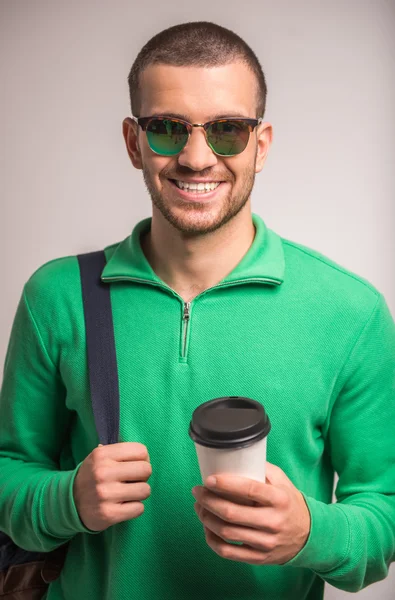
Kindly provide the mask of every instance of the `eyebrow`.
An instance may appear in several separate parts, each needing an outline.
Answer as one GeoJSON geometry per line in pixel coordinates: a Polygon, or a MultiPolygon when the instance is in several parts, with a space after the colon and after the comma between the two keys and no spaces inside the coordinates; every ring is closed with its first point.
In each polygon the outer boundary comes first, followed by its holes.
{"type": "MultiPolygon", "coordinates": [[[[220,113],[212,115],[206,120],[209,121],[220,119],[233,118],[245,118],[247,119],[252,117],[234,112],[229,112],[225,114],[220,113]]],[[[186,116],[188,115],[184,115],[177,113],[164,111],[162,112],[156,112],[148,116],[151,116],[149,117],[167,116],[181,119],[187,121],[192,121],[186,116]]]]}

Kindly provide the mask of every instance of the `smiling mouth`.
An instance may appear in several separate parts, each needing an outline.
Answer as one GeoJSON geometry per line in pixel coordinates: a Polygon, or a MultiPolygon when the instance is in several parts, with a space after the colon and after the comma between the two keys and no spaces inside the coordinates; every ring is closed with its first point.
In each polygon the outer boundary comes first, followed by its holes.
{"type": "MultiPolygon", "coordinates": [[[[201,190],[196,188],[190,189],[192,188],[186,188],[182,187],[177,184],[177,179],[170,179],[171,182],[178,187],[179,190],[184,190],[196,192],[197,191],[201,192],[200,191],[204,192],[207,191],[211,192],[214,190],[207,190],[205,189],[201,190]]],[[[209,183],[213,183],[220,184],[224,182],[220,181],[215,181],[215,180],[209,183]]],[[[182,182],[182,179],[178,180],[182,182]]]]}
{"type": "Polygon", "coordinates": [[[201,201],[210,200],[217,195],[218,191],[222,191],[223,186],[226,182],[223,181],[215,183],[220,183],[213,189],[204,190],[182,188],[177,185],[176,180],[168,178],[168,180],[176,192],[180,196],[186,200],[193,201],[201,201]]]}

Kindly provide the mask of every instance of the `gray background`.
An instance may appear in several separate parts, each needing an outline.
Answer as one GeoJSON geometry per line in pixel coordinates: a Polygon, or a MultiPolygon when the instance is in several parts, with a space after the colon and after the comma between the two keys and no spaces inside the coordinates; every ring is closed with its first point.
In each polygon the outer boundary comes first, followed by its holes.
{"type": "MultiPolygon", "coordinates": [[[[46,0],[2,0],[0,41],[1,81],[1,175],[0,251],[3,258],[0,324],[0,362],[4,361],[11,325],[24,282],[40,264],[57,257],[98,249],[127,237],[136,222],[151,214],[151,203],[141,175],[129,162],[121,132],[121,120],[130,113],[126,76],[140,48],[152,35],[169,26],[187,21],[209,20],[234,30],[250,44],[262,63],[269,88],[265,120],[273,124],[273,142],[263,171],[257,176],[252,197],[252,210],[262,216],[268,226],[284,237],[311,247],[372,282],[384,295],[394,316],[395,312],[394,265],[395,261],[394,208],[395,121],[394,116],[395,0],[300,1],[288,0],[246,2],[201,0],[194,6],[182,0],[173,0],[172,4],[149,0],[140,3],[123,0],[46,0]]],[[[359,592],[360,599],[394,600],[395,572],[393,565],[388,578],[359,592]]],[[[350,595],[327,585],[325,600],[339,600],[350,595]]]]}

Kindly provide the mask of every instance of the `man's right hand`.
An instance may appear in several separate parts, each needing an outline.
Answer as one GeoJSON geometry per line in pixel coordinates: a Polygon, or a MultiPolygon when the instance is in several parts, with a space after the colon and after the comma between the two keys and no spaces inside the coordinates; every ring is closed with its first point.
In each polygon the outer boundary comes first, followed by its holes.
{"type": "Polygon", "coordinates": [[[74,480],[73,492],[75,504],[81,520],[86,527],[93,531],[100,531],[120,522],[136,518],[144,512],[144,506],[141,501],[148,498],[151,493],[151,486],[146,482],[152,473],[152,469],[147,448],[143,444],[136,442],[121,442],[97,447],[88,455],[81,465],[74,480]]]}

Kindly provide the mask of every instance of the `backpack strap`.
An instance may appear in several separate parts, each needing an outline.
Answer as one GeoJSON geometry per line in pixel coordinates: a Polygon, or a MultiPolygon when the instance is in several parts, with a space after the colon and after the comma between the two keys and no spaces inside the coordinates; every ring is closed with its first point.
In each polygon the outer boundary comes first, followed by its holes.
{"type": "MultiPolygon", "coordinates": [[[[110,292],[110,285],[101,282],[101,274],[106,262],[105,251],[97,251],[88,253],[77,255],[80,271],[85,324],[90,391],[94,417],[100,443],[104,445],[118,442],[119,432],[119,386],[110,292]]],[[[56,580],[61,572],[67,553],[69,542],[46,554],[44,564],[41,571],[41,576],[46,583],[56,580]]]]}
{"type": "Polygon", "coordinates": [[[101,281],[101,274],[106,262],[105,252],[101,250],[84,254],[77,255],[81,276],[82,292],[87,343],[87,352],[91,398],[95,422],[100,444],[106,444],[118,443],[120,410],[119,401],[119,386],[112,313],[110,291],[110,285],[101,281]]]}

